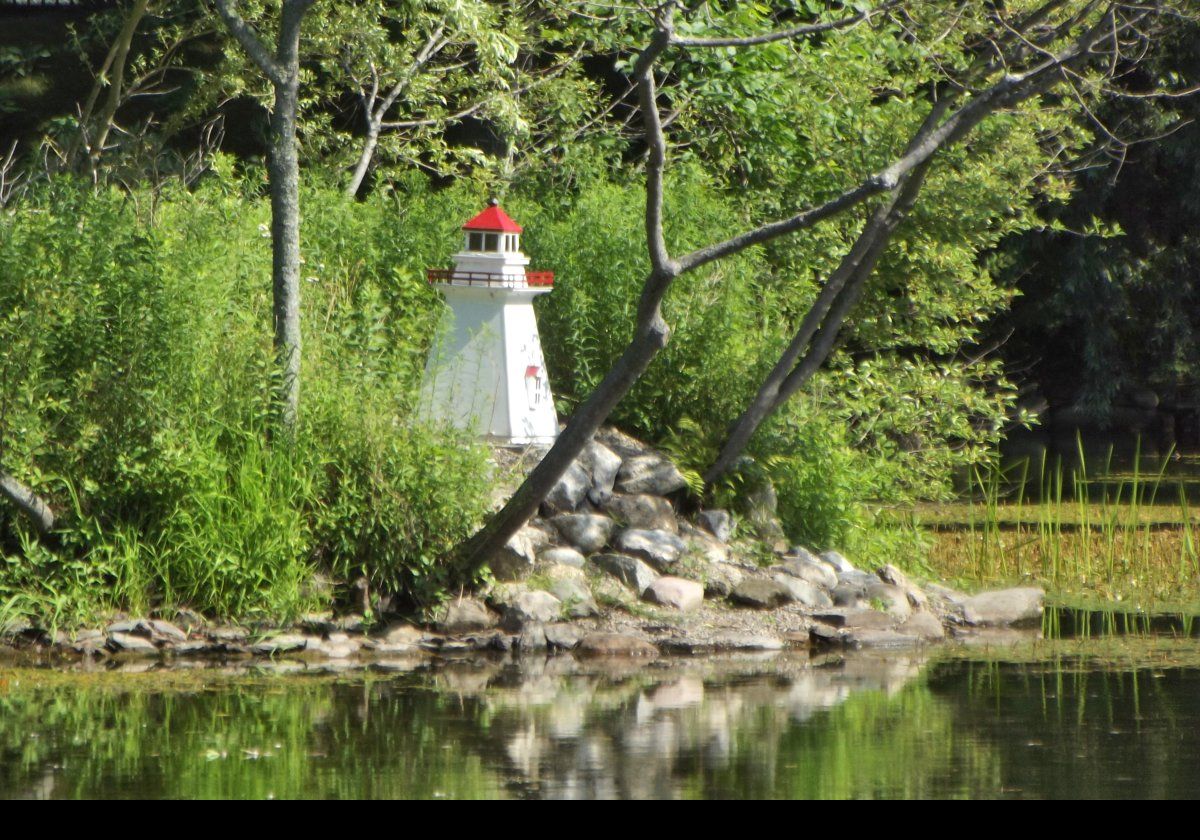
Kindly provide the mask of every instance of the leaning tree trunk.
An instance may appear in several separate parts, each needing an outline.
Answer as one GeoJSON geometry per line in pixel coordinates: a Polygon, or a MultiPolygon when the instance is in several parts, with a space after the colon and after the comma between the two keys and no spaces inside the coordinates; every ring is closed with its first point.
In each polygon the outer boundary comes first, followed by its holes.
{"type": "Polygon", "coordinates": [[[495,553],[536,513],[541,502],[587,445],[611,413],[640,377],[660,350],[667,345],[670,329],[655,304],[655,314],[638,328],[634,338],[598,387],[574,412],[552,447],[500,511],[458,551],[464,570],[472,572],[486,565],[495,553]]]}
{"type": "Polygon", "coordinates": [[[370,118],[367,132],[359,159],[351,178],[346,188],[346,195],[351,198],[356,197],[370,168],[373,157],[378,145],[381,128],[380,121],[370,118]]]}

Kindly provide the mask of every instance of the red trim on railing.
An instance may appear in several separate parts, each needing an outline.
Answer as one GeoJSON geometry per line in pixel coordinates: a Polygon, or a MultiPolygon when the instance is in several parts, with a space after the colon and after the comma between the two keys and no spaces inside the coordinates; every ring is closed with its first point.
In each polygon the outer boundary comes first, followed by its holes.
{"type": "Polygon", "coordinates": [[[554,271],[526,271],[524,275],[524,284],[520,283],[520,276],[488,272],[473,272],[454,269],[443,269],[429,268],[427,272],[427,282],[432,283],[447,283],[467,285],[509,287],[527,286],[544,288],[553,286],[554,271]]]}

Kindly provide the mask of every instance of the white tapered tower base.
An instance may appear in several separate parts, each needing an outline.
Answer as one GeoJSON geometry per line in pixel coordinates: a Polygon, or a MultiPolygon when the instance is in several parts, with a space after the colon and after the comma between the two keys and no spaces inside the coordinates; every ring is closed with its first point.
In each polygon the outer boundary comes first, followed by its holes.
{"type": "Polygon", "coordinates": [[[558,433],[558,422],[545,369],[532,300],[550,289],[457,284],[452,282],[435,284],[450,306],[449,323],[441,332],[427,364],[420,413],[425,421],[473,431],[497,442],[515,445],[552,445],[558,433]]]}

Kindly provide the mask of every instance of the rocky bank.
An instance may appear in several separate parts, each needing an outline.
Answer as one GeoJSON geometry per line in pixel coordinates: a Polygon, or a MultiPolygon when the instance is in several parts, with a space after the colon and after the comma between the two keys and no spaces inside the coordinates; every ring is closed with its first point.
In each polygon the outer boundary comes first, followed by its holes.
{"type": "MultiPolygon", "coordinates": [[[[475,651],[652,657],[665,653],[690,654],[722,650],[778,650],[786,648],[908,648],[951,640],[977,640],[1023,628],[1040,632],[1044,593],[1033,587],[966,595],[932,583],[917,584],[894,566],[873,567],[864,559],[856,563],[834,551],[819,553],[785,543],[768,486],[743,516],[718,509],[679,514],[688,483],[668,457],[611,428],[598,434],[549,495],[538,516],[515,535],[491,565],[494,582],[481,591],[455,598],[421,621],[365,622],[361,615],[312,615],[289,628],[216,626],[186,611],[162,618],[127,618],[98,628],[67,634],[24,625],[0,629],[0,638],[25,656],[72,656],[93,659],[155,657],[370,659],[475,651]]],[[[517,461],[513,453],[497,452],[498,460],[517,461]]]]}

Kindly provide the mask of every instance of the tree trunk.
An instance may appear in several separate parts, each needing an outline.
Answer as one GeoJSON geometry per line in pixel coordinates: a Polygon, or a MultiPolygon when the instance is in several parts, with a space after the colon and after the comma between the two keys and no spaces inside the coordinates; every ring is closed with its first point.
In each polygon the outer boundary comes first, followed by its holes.
{"type": "Polygon", "coordinates": [[[486,565],[495,553],[535,514],[541,502],[579,455],[620,401],[625,396],[661,349],[666,346],[671,331],[656,308],[655,314],[639,327],[632,341],[598,387],[572,415],[553,446],[500,511],[460,549],[459,556],[465,571],[474,572],[486,565]]]}
{"type": "Polygon", "coordinates": [[[299,175],[296,142],[296,111],[298,91],[294,75],[289,84],[276,86],[274,110],[271,116],[271,142],[269,168],[272,216],[273,264],[272,268],[274,344],[281,377],[278,396],[281,428],[289,434],[294,429],[298,415],[301,375],[299,207],[299,175]]]}
{"type": "Polygon", "coordinates": [[[727,473],[741,456],[758,428],[811,378],[830,355],[842,325],[852,310],[896,229],[915,203],[932,160],[916,168],[881,206],[875,210],[854,245],[831,276],[794,338],[730,433],[717,458],[704,475],[705,485],[710,485],[727,473]],[[820,321],[819,330],[813,321],[820,321]]]}
{"type": "Polygon", "coordinates": [[[50,506],[31,489],[7,473],[0,472],[0,495],[14,504],[40,534],[48,534],[53,530],[55,518],[50,506]]]}

